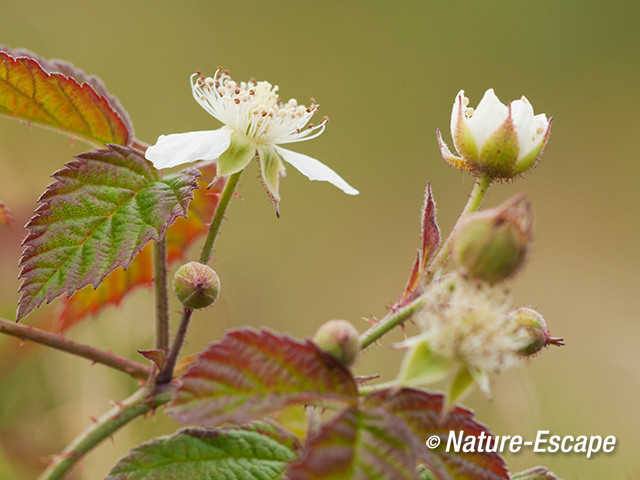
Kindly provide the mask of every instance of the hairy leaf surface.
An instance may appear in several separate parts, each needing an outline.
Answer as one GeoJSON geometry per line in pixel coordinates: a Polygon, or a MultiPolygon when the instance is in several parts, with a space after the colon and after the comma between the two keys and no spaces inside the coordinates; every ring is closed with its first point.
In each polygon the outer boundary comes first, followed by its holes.
{"type": "Polygon", "coordinates": [[[383,390],[372,393],[365,398],[365,404],[383,408],[403,420],[406,424],[422,441],[418,451],[421,461],[425,463],[439,480],[508,480],[509,476],[502,457],[495,453],[472,453],[445,451],[450,430],[458,434],[462,431],[464,437],[478,437],[482,435],[486,438],[493,438],[488,429],[473,419],[473,412],[462,407],[454,406],[447,413],[444,395],[414,389],[404,388],[383,390]],[[440,438],[439,447],[428,450],[424,442],[434,434],[440,438]]]}
{"type": "Polygon", "coordinates": [[[416,468],[417,464],[414,444],[414,435],[400,419],[380,408],[347,408],[321,427],[318,432],[310,437],[307,443],[304,456],[287,470],[287,480],[403,480],[418,480],[416,468]]]}
{"type": "MultiPolygon", "coordinates": [[[[153,258],[152,245],[147,245],[136,257],[126,270],[119,268],[110,273],[96,290],[89,285],[76,292],[72,297],[62,299],[57,318],[57,327],[59,331],[64,331],[89,316],[99,312],[109,305],[118,305],[126,295],[139,287],[149,286],[153,285],[153,258]]],[[[186,253],[191,245],[208,232],[208,224],[217,206],[220,194],[225,183],[225,179],[219,179],[211,189],[205,189],[215,176],[215,164],[209,164],[198,168],[203,175],[198,180],[199,189],[194,192],[194,197],[189,206],[187,218],[178,218],[166,231],[167,254],[169,263],[173,263],[185,258],[186,253]]]]}
{"type": "Polygon", "coordinates": [[[195,429],[185,429],[172,436],[161,437],[135,448],[112,469],[106,480],[166,480],[187,479],[210,480],[226,479],[249,480],[274,480],[280,478],[288,463],[296,459],[301,448],[297,438],[272,425],[262,423],[241,427],[233,427],[215,430],[195,429]]]}
{"type": "Polygon", "coordinates": [[[180,422],[214,426],[227,422],[245,422],[292,404],[323,404],[330,401],[355,403],[357,398],[355,383],[349,371],[334,357],[320,349],[310,341],[301,341],[266,330],[245,329],[231,330],[218,342],[212,344],[200,354],[180,379],[181,385],[168,409],[169,413],[180,422]]]}
{"type": "Polygon", "coordinates": [[[70,295],[89,283],[95,287],[111,272],[118,267],[128,267],[135,256],[150,239],[158,239],[177,217],[186,215],[189,203],[197,184],[198,171],[194,169],[185,170],[177,176],[160,180],[157,171],[143,158],[131,148],[112,145],[108,149],[79,155],[75,161],[53,175],[55,181],[38,200],[42,203],[27,226],[29,233],[24,242],[25,250],[20,263],[23,268],[19,276],[23,279],[17,319],[22,318],[33,309],[63,293],[70,295]]]}
{"type": "Polygon", "coordinates": [[[48,62],[26,51],[11,52],[0,48],[0,114],[6,115],[58,130],[67,134],[80,137],[93,143],[126,145],[132,140],[133,134],[131,125],[125,112],[114,97],[110,96],[100,81],[95,77],[90,77],[66,62],[58,61],[48,62]]]}

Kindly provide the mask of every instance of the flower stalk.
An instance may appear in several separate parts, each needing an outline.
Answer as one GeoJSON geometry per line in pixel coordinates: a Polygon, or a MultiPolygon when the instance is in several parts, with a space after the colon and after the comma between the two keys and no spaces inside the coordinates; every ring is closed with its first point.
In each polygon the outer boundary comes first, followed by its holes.
{"type": "Polygon", "coordinates": [[[214,245],[220,230],[221,224],[231,200],[235,192],[242,170],[240,170],[227,178],[217,206],[209,228],[208,234],[200,257],[200,262],[206,264],[210,261],[214,245]]]}
{"type": "Polygon", "coordinates": [[[167,261],[166,236],[154,244],[154,260],[155,294],[156,308],[155,349],[166,352],[169,347],[169,320],[168,301],[167,278],[167,261]]]}

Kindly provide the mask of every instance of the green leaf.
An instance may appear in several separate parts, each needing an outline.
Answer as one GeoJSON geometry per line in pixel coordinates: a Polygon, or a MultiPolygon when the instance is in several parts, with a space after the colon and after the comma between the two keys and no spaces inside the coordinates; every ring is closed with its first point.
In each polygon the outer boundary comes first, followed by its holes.
{"type": "Polygon", "coordinates": [[[0,114],[24,120],[28,122],[55,129],[73,136],[77,136],[94,143],[126,145],[133,139],[133,132],[127,115],[114,97],[109,95],[101,82],[95,77],[90,77],[66,62],[58,61],[48,62],[26,51],[8,52],[5,48],[0,51],[0,71],[0,114]]]}
{"type": "Polygon", "coordinates": [[[23,280],[18,312],[18,320],[45,301],[49,302],[62,293],[70,294],[90,283],[96,288],[108,274],[119,266],[126,268],[149,240],[160,238],[167,227],[179,216],[185,216],[197,182],[198,171],[194,169],[185,170],[176,176],[159,180],[157,171],[148,162],[132,149],[111,145],[109,149],[79,155],[75,161],[53,175],[55,181],[38,200],[43,203],[27,225],[29,233],[24,242],[25,248],[20,264],[22,268],[20,276],[23,280]]]}
{"type": "Polygon", "coordinates": [[[304,456],[287,470],[287,480],[400,480],[404,479],[417,480],[415,449],[414,445],[415,437],[402,421],[381,408],[369,408],[365,409],[347,408],[321,427],[317,433],[309,438],[304,456]]]}
{"type": "Polygon", "coordinates": [[[192,479],[274,480],[280,478],[288,463],[296,459],[301,448],[297,438],[272,425],[260,423],[247,426],[214,430],[196,429],[185,429],[172,436],[161,437],[135,448],[112,469],[106,480],[163,480],[192,479]]]}
{"type": "Polygon", "coordinates": [[[438,480],[508,480],[509,476],[504,461],[497,453],[479,453],[446,451],[447,440],[451,431],[457,434],[462,431],[465,438],[471,436],[476,437],[493,438],[489,430],[474,419],[472,411],[458,406],[447,409],[444,396],[421,390],[404,388],[382,390],[369,394],[364,401],[365,405],[382,408],[402,419],[412,432],[422,440],[419,446],[418,454],[420,461],[428,467],[438,480]],[[425,442],[434,435],[440,438],[439,446],[433,449],[427,449],[425,442]]]}
{"type": "Polygon", "coordinates": [[[243,423],[292,404],[323,404],[329,402],[343,402],[354,404],[357,400],[357,392],[354,380],[347,368],[331,355],[321,350],[311,341],[301,341],[263,329],[258,331],[246,328],[230,331],[218,342],[212,344],[203,351],[180,379],[181,384],[167,411],[181,423],[196,423],[211,427],[227,422],[243,423]]]}
{"type": "Polygon", "coordinates": [[[437,480],[435,476],[423,465],[420,465],[418,469],[418,476],[420,480],[437,480]]]}
{"type": "Polygon", "coordinates": [[[512,475],[511,480],[560,480],[545,467],[535,467],[522,472],[512,475]]]}

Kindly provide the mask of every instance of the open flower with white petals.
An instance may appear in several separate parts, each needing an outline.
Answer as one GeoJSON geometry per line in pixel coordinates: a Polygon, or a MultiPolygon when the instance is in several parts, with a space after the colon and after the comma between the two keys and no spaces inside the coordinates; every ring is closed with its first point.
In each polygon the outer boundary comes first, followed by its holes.
{"type": "Polygon", "coordinates": [[[487,175],[492,178],[511,178],[522,173],[535,164],[540,157],[548,139],[551,123],[544,114],[534,115],[533,107],[525,97],[511,102],[507,106],[500,102],[492,89],[488,89],[476,109],[468,107],[469,102],[462,89],[456,97],[452,111],[451,124],[451,132],[455,147],[459,155],[453,155],[443,141],[439,129],[437,134],[442,156],[451,165],[462,170],[471,170],[481,175],[487,175]]]}
{"type": "Polygon", "coordinates": [[[307,125],[319,106],[312,101],[310,106],[299,105],[294,98],[284,104],[278,95],[278,87],[264,81],[234,82],[226,71],[219,67],[213,78],[204,76],[198,73],[191,76],[192,96],[204,109],[225,125],[216,130],[181,133],[160,136],[156,144],[148,148],[145,156],[158,169],[167,168],[199,160],[217,160],[217,171],[219,176],[227,176],[243,170],[255,156],[259,159],[262,177],[269,193],[276,205],[279,200],[278,186],[280,177],[284,176],[285,170],[283,160],[293,166],[310,179],[329,182],[351,196],[359,193],[335,172],[314,158],[280,147],[280,145],[308,140],[319,136],[325,128],[327,118],[317,125],[307,125]]]}

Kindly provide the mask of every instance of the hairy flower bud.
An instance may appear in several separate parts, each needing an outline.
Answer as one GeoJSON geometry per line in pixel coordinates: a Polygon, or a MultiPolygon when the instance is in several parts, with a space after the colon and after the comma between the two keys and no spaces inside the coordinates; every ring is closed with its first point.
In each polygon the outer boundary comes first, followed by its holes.
{"type": "Polygon", "coordinates": [[[199,309],[207,307],[214,303],[219,294],[220,288],[220,281],[216,272],[209,266],[199,262],[192,261],[179,268],[173,278],[172,284],[174,292],[182,304],[186,307],[194,309],[199,309]]]}
{"type": "Polygon", "coordinates": [[[314,343],[320,348],[336,357],[343,363],[348,366],[352,365],[355,361],[360,348],[359,333],[351,323],[343,320],[330,320],[322,325],[317,331],[313,338],[314,343]]]}
{"type": "Polygon", "coordinates": [[[509,314],[510,321],[514,322],[514,327],[518,334],[524,333],[523,342],[523,346],[519,349],[517,353],[523,356],[530,356],[534,355],[547,345],[552,344],[558,346],[564,345],[562,338],[550,336],[549,330],[546,322],[541,314],[530,308],[526,307],[522,307],[515,310],[509,314]]]}
{"type": "Polygon", "coordinates": [[[532,221],[532,210],[531,203],[521,194],[513,197],[499,207],[478,212],[470,215],[464,219],[457,232],[454,241],[454,255],[457,262],[467,273],[471,277],[493,284],[505,279],[517,272],[523,265],[531,239],[532,221]]]}
{"type": "Polygon", "coordinates": [[[454,155],[446,145],[438,130],[438,140],[443,158],[451,165],[462,170],[470,170],[479,175],[484,175],[494,178],[512,178],[523,173],[538,161],[546,144],[549,135],[551,120],[547,120],[545,114],[534,115],[533,107],[524,96],[506,105],[502,104],[492,89],[488,89],[475,110],[468,107],[469,101],[465,96],[463,90],[459,92],[454,103],[451,120],[451,131],[455,147],[459,155],[454,155]]]}

